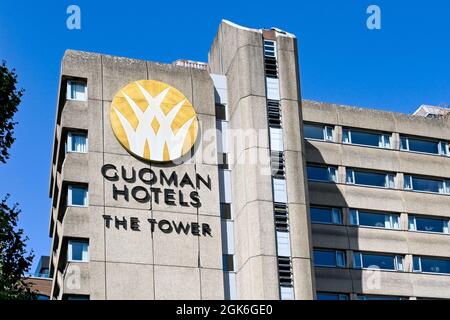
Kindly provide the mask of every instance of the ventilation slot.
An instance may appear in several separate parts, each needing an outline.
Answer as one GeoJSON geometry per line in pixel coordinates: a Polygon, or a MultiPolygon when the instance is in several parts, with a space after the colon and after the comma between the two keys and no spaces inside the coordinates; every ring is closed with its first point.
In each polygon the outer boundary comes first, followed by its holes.
{"type": "Polygon", "coordinates": [[[278,257],[278,273],[280,286],[285,287],[292,287],[293,283],[292,282],[292,270],[291,261],[290,257],[278,257]]]}
{"type": "Polygon", "coordinates": [[[284,153],[280,151],[271,151],[271,164],[272,176],[276,178],[282,179],[285,178],[285,168],[284,153]]]}
{"type": "Polygon", "coordinates": [[[266,77],[273,78],[278,78],[277,68],[276,49],[276,43],[273,41],[269,41],[265,40],[264,43],[264,55],[265,71],[266,77]]]}
{"type": "Polygon", "coordinates": [[[274,207],[275,223],[276,231],[285,232],[289,231],[288,216],[287,205],[282,203],[274,203],[274,207]]]}
{"type": "Polygon", "coordinates": [[[278,101],[268,100],[267,103],[268,113],[268,117],[269,127],[274,128],[281,128],[281,116],[279,103],[278,101]]]}

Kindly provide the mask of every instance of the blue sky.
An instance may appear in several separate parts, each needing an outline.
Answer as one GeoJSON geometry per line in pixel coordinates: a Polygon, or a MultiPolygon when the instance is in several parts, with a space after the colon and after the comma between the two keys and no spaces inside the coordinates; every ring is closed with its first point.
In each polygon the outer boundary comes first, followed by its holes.
{"type": "Polygon", "coordinates": [[[304,98],[409,113],[413,112],[421,103],[439,105],[450,104],[450,25],[448,21],[450,2],[443,0],[413,1],[318,0],[310,1],[199,1],[95,1],[79,0],[40,1],[38,6],[35,1],[1,0],[0,5],[0,59],[6,59],[9,67],[15,67],[19,76],[20,86],[27,89],[17,117],[16,142],[11,151],[11,158],[6,165],[0,165],[0,197],[8,192],[12,194],[11,200],[19,202],[22,209],[20,224],[30,238],[29,247],[34,249],[37,256],[49,253],[50,241],[48,231],[50,202],[48,196],[49,173],[60,63],[64,50],[68,48],[163,62],[171,62],[179,58],[206,61],[209,48],[221,19],[227,19],[245,26],[259,28],[279,27],[298,36],[302,94],[304,98]],[[371,3],[381,7],[382,30],[368,30],[366,26],[366,9],[371,3]],[[66,8],[75,3],[81,8],[81,30],[69,31],[66,27],[66,8]]]}

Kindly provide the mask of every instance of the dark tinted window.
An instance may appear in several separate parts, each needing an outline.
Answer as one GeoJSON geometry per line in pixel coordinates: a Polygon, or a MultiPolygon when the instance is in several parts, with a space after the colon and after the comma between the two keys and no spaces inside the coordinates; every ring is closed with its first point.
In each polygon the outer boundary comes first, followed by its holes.
{"type": "Polygon", "coordinates": [[[372,172],[354,171],[355,183],[357,184],[375,186],[379,186],[384,187],[386,184],[386,174],[384,174],[376,173],[372,172]]]}
{"type": "Polygon", "coordinates": [[[442,273],[446,273],[446,274],[450,273],[450,260],[444,260],[428,258],[421,258],[421,264],[422,270],[423,272],[442,273]]]}
{"type": "Polygon", "coordinates": [[[415,218],[416,224],[416,230],[420,231],[435,232],[440,232],[440,233],[444,232],[444,221],[440,219],[423,218],[417,217],[415,218]]]}
{"type": "Polygon", "coordinates": [[[315,125],[305,124],[304,127],[304,137],[307,138],[314,139],[318,139],[323,140],[324,138],[324,127],[315,125]]]}
{"type": "Polygon", "coordinates": [[[375,266],[379,267],[381,269],[391,270],[395,270],[394,257],[394,256],[381,255],[371,254],[362,254],[362,256],[363,268],[367,268],[375,266]]]}
{"type": "Polygon", "coordinates": [[[380,136],[381,135],[372,133],[357,131],[353,131],[352,129],[351,134],[351,143],[353,144],[357,144],[375,146],[379,146],[379,142],[380,136]]]}

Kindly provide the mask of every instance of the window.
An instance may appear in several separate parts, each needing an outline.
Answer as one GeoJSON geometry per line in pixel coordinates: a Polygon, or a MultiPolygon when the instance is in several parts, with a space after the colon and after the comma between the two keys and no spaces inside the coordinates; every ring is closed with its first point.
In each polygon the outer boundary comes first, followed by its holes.
{"type": "Polygon", "coordinates": [[[90,300],[90,296],[89,295],[85,295],[69,294],[71,295],[66,295],[64,296],[64,300],[90,300]]]}
{"type": "Polygon", "coordinates": [[[69,80],[68,82],[67,80],[67,99],[69,100],[86,101],[87,99],[87,87],[86,82],[69,80]]]}
{"type": "Polygon", "coordinates": [[[389,134],[375,133],[356,130],[355,129],[343,128],[343,143],[371,146],[383,148],[391,148],[391,135],[389,134]]]}
{"type": "Polygon", "coordinates": [[[450,259],[443,259],[424,257],[417,256],[413,256],[413,271],[416,272],[438,273],[445,274],[450,274],[450,259]]]}
{"type": "Polygon", "coordinates": [[[426,192],[431,192],[435,193],[448,194],[450,193],[450,181],[446,180],[434,179],[420,177],[408,175],[404,175],[404,190],[410,190],[426,192]]]}
{"type": "Polygon", "coordinates": [[[323,140],[328,141],[333,141],[333,127],[329,126],[319,125],[308,124],[304,124],[304,138],[311,139],[323,140]]]}
{"type": "Polygon", "coordinates": [[[372,295],[357,295],[357,299],[360,300],[405,300],[405,298],[404,297],[392,296],[372,295]]]}
{"type": "Polygon", "coordinates": [[[400,139],[400,149],[403,150],[433,154],[449,155],[449,147],[447,142],[441,141],[436,141],[409,137],[401,136],[400,139]]]}
{"type": "Polygon", "coordinates": [[[350,209],[350,224],[353,225],[382,228],[391,229],[400,229],[399,222],[399,215],[395,214],[375,212],[369,212],[360,210],[350,209]]]}
{"type": "Polygon", "coordinates": [[[350,300],[350,298],[348,294],[335,293],[321,292],[317,292],[316,295],[316,299],[319,300],[350,300]]]}
{"type": "Polygon", "coordinates": [[[221,257],[223,257],[223,270],[227,272],[235,271],[234,264],[234,256],[230,254],[225,254],[221,257]]]}
{"type": "Polygon", "coordinates": [[[67,134],[66,151],[67,152],[71,152],[86,153],[87,151],[87,135],[84,133],[76,133],[70,132],[67,134]]]}
{"type": "Polygon", "coordinates": [[[310,214],[312,223],[331,224],[341,224],[343,223],[342,214],[342,210],[339,208],[323,207],[311,206],[310,209],[310,214]]]}
{"type": "Polygon", "coordinates": [[[339,267],[344,268],[346,265],[345,252],[340,250],[315,249],[313,250],[314,258],[314,265],[320,267],[339,267]]]}
{"type": "Polygon", "coordinates": [[[439,218],[433,218],[414,216],[409,216],[409,230],[414,231],[432,232],[441,233],[449,233],[449,226],[450,222],[449,219],[439,218]]]}
{"type": "Polygon", "coordinates": [[[220,203],[220,208],[221,218],[226,219],[232,219],[231,210],[231,204],[229,203],[220,203]]]}
{"type": "Polygon", "coordinates": [[[272,178],[273,184],[273,192],[274,202],[281,203],[287,203],[287,195],[286,184],[286,180],[284,179],[272,178]]]}
{"type": "Polygon", "coordinates": [[[88,191],[86,187],[78,186],[69,186],[68,189],[68,194],[67,205],[70,206],[82,206],[84,207],[88,205],[88,191]]]}
{"type": "Polygon", "coordinates": [[[368,253],[358,252],[354,252],[354,259],[353,264],[354,268],[361,269],[361,268],[366,269],[372,269],[393,270],[402,271],[404,270],[403,263],[403,257],[399,255],[379,254],[368,253]]]}
{"type": "Polygon", "coordinates": [[[307,165],[307,175],[309,180],[321,181],[330,182],[337,182],[337,168],[333,167],[322,166],[316,165],[309,165],[311,164],[307,165]]]}
{"type": "Polygon", "coordinates": [[[68,261],[87,262],[89,259],[88,253],[88,249],[89,245],[87,241],[73,240],[69,240],[68,245],[68,261]]]}
{"type": "Polygon", "coordinates": [[[380,173],[376,172],[355,170],[347,167],[346,174],[346,183],[351,184],[356,184],[361,185],[381,187],[388,188],[395,188],[395,175],[390,173],[380,173]]]}

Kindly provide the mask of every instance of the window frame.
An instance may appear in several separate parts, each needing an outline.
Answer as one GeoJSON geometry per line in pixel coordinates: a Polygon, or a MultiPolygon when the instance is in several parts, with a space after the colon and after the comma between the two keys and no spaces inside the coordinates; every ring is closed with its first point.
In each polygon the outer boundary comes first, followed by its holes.
{"type": "Polygon", "coordinates": [[[405,272],[405,259],[404,255],[387,253],[371,252],[357,251],[353,251],[353,258],[352,265],[353,269],[364,270],[373,270],[390,271],[394,271],[405,272]],[[376,268],[364,267],[363,255],[385,256],[392,257],[393,261],[394,269],[384,269],[380,267],[376,268]],[[358,265],[357,260],[360,260],[358,265]],[[401,265],[401,270],[400,268],[401,265]]]}
{"type": "Polygon", "coordinates": [[[346,168],[346,172],[345,183],[351,185],[370,187],[377,188],[392,189],[396,189],[396,173],[388,172],[382,172],[373,170],[349,168],[346,168]],[[366,173],[370,173],[382,175],[385,175],[385,185],[383,186],[356,183],[355,175],[355,171],[357,172],[366,173]],[[349,176],[351,179],[351,181],[349,181],[349,176]]]}
{"type": "Polygon", "coordinates": [[[87,101],[88,99],[88,90],[87,81],[74,79],[68,79],[67,81],[66,94],[66,100],[75,101],[87,101]],[[72,86],[74,85],[83,85],[84,89],[83,96],[84,94],[83,99],[77,99],[73,97],[72,96],[72,86]]]}
{"type": "Polygon", "coordinates": [[[344,225],[343,212],[342,208],[335,207],[331,207],[316,205],[310,205],[309,211],[311,223],[315,224],[334,225],[344,225]],[[325,210],[330,210],[331,218],[331,222],[325,222],[313,221],[312,217],[312,213],[311,209],[312,209],[315,208],[325,210]],[[339,222],[336,222],[335,217],[338,216],[339,218],[339,222]]]}
{"type": "Polygon", "coordinates": [[[416,215],[408,215],[408,231],[437,234],[450,234],[450,220],[449,218],[439,217],[432,217],[416,215]],[[421,230],[417,230],[417,223],[416,218],[434,220],[440,220],[442,223],[442,232],[433,231],[421,230]],[[410,227],[413,226],[413,228],[410,227]]]}
{"type": "Polygon", "coordinates": [[[342,127],[342,142],[343,144],[359,146],[369,147],[374,148],[389,149],[393,149],[392,144],[392,133],[381,132],[348,127],[342,127]],[[378,135],[378,146],[374,145],[367,144],[355,143],[352,140],[352,131],[364,134],[378,135]],[[348,141],[345,141],[344,137],[346,136],[347,134],[348,141]],[[386,143],[386,137],[388,141],[386,143]]]}
{"type": "Polygon", "coordinates": [[[421,256],[413,255],[413,264],[412,262],[413,273],[433,274],[436,275],[445,275],[450,276],[450,269],[449,267],[449,272],[445,273],[446,272],[437,272],[423,271],[422,262],[422,258],[427,259],[433,260],[450,261],[450,259],[448,258],[437,257],[421,256]],[[418,259],[419,265],[419,269],[416,269],[415,266],[415,259],[418,259]]]}
{"type": "Polygon", "coordinates": [[[310,181],[314,182],[333,183],[338,183],[339,179],[338,178],[338,170],[337,166],[327,165],[315,164],[311,163],[307,163],[306,168],[308,172],[308,167],[312,167],[321,168],[327,169],[328,173],[329,180],[323,180],[313,179],[309,178],[309,177],[307,173],[307,180],[310,181]]]}
{"type": "Polygon", "coordinates": [[[81,132],[69,131],[67,134],[66,142],[65,147],[65,152],[68,153],[77,153],[84,154],[88,153],[88,134],[86,133],[81,132]],[[74,135],[83,136],[85,137],[85,152],[70,150],[69,149],[69,145],[70,147],[72,143],[72,139],[74,135]]]}
{"type": "Polygon", "coordinates": [[[314,258],[314,267],[329,268],[335,268],[339,269],[346,268],[347,266],[347,259],[345,250],[335,249],[330,249],[316,248],[314,249],[313,250],[313,258],[314,256],[314,252],[318,251],[334,253],[335,255],[335,259],[336,263],[334,266],[328,265],[317,264],[314,258]],[[340,253],[342,258],[343,263],[341,266],[339,263],[340,259],[338,256],[340,253]]]}
{"type": "Polygon", "coordinates": [[[320,295],[324,295],[333,296],[337,297],[336,301],[343,301],[350,300],[350,294],[345,293],[327,292],[321,291],[317,291],[316,293],[316,300],[321,301],[331,301],[328,299],[317,299],[318,296],[320,295]]]}
{"type": "Polygon", "coordinates": [[[304,139],[309,140],[317,141],[334,142],[335,140],[335,136],[334,131],[335,133],[335,127],[333,126],[328,125],[324,124],[304,123],[303,126],[303,133],[304,139]],[[306,137],[305,134],[305,128],[306,126],[319,128],[322,129],[322,139],[306,137]]]}
{"type": "Polygon", "coordinates": [[[70,262],[79,262],[84,263],[89,262],[90,258],[89,251],[89,241],[85,240],[70,239],[67,243],[67,261],[70,262]],[[81,244],[83,244],[86,249],[85,252],[83,249],[82,253],[82,260],[74,260],[73,257],[73,250],[72,248],[74,243],[81,244]],[[86,253],[86,255],[84,258],[84,253],[86,253]]]}
{"type": "Polygon", "coordinates": [[[376,229],[393,230],[401,230],[400,223],[400,214],[396,213],[386,212],[382,212],[369,210],[359,209],[354,209],[350,208],[348,212],[349,216],[349,226],[368,228],[376,229]],[[368,214],[376,214],[385,216],[385,227],[372,226],[368,225],[361,225],[359,215],[361,211],[368,214]],[[389,222],[392,227],[386,228],[386,217],[389,217],[389,222]],[[393,218],[396,217],[397,221],[393,218]],[[397,225],[397,227],[393,226],[397,225]]]}
{"type": "Polygon", "coordinates": [[[449,195],[450,193],[450,179],[444,179],[436,177],[421,176],[417,175],[408,174],[404,174],[403,177],[403,190],[416,192],[429,193],[436,194],[449,195]],[[442,188],[444,192],[438,192],[414,189],[413,178],[432,181],[442,182],[442,188]],[[406,186],[408,182],[409,186],[406,186]]]}
{"type": "Polygon", "coordinates": [[[429,155],[445,156],[449,158],[450,154],[449,142],[444,140],[428,138],[410,136],[406,135],[400,135],[399,140],[400,138],[400,145],[399,147],[400,151],[410,152],[429,155]],[[437,143],[437,153],[433,153],[421,151],[411,150],[409,140],[414,140],[437,143]],[[405,141],[405,147],[407,148],[403,148],[403,144],[402,140],[404,139],[405,141]]]}
{"type": "Polygon", "coordinates": [[[89,206],[89,192],[88,187],[84,186],[76,185],[68,185],[67,190],[67,206],[70,207],[78,207],[85,208],[89,206]],[[85,204],[84,205],[74,204],[73,205],[72,192],[73,188],[85,189],[85,195],[84,200],[85,204]]]}

